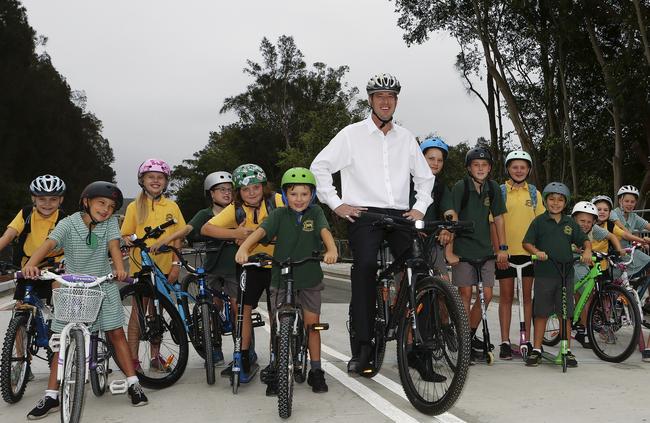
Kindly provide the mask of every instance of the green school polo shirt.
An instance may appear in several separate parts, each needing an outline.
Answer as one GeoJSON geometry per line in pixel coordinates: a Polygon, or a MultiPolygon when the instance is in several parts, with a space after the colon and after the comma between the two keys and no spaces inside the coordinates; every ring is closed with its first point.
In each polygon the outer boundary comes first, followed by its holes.
{"type": "Polygon", "coordinates": [[[188,237],[191,241],[202,241],[206,242],[206,247],[210,249],[217,248],[223,248],[218,252],[207,252],[204,266],[206,273],[217,275],[224,277],[235,277],[236,272],[235,257],[237,246],[231,243],[224,246],[225,241],[209,237],[202,236],[200,233],[202,226],[210,220],[214,216],[212,208],[200,209],[188,223],[193,228],[188,237]]]}
{"type": "Polygon", "coordinates": [[[472,179],[467,176],[452,187],[451,193],[453,210],[458,214],[460,220],[469,220],[474,222],[474,232],[459,233],[454,240],[453,250],[455,254],[464,258],[477,259],[494,254],[493,248],[490,236],[489,215],[496,217],[507,212],[505,204],[498,184],[492,180],[488,181],[492,188],[494,201],[490,201],[487,185],[484,183],[479,194],[476,190],[472,179]],[[468,184],[469,192],[467,204],[464,209],[460,211],[464,190],[465,180],[468,184]]]}
{"type": "MultiPolygon", "coordinates": [[[[279,208],[272,211],[267,218],[260,226],[266,233],[266,238],[261,242],[267,242],[277,237],[273,256],[278,260],[283,260],[290,258],[298,260],[311,256],[313,251],[321,251],[322,243],[320,233],[323,228],[330,229],[321,206],[313,205],[303,214],[299,222],[297,213],[289,208],[279,208]]],[[[323,273],[319,262],[311,261],[294,267],[293,272],[295,289],[311,288],[319,284],[323,278],[323,273]]],[[[280,268],[274,265],[272,269],[272,278],[271,285],[275,287],[280,286],[280,268]]]]}
{"type": "MultiPolygon", "coordinates": [[[[550,257],[558,261],[564,262],[572,260],[573,256],[571,244],[581,247],[588,238],[575,221],[570,216],[562,215],[558,223],[547,211],[536,217],[531,223],[522,242],[532,244],[538,249],[544,252],[550,257]]],[[[535,276],[560,278],[561,275],[554,264],[549,261],[536,261],[534,265],[535,276]]],[[[573,265],[569,266],[567,277],[573,278],[573,265]]]]}

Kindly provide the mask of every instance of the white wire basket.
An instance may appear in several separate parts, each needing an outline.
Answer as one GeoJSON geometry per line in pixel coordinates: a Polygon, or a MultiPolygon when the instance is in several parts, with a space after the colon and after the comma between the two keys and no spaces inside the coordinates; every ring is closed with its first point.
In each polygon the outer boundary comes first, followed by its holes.
{"type": "Polygon", "coordinates": [[[58,320],[64,322],[77,322],[86,323],[95,321],[100,310],[101,304],[105,294],[100,290],[84,288],[77,288],[65,287],[63,288],[57,288],[53,289],[54,316],[58,320]]]}

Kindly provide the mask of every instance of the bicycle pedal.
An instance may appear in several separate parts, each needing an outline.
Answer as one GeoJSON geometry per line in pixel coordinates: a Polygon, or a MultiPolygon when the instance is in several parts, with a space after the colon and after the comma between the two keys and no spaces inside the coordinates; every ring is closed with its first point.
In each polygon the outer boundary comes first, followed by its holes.
{"type": "Polygon", "coordinates": [[[311,330],[316,331],[324,331],[329,329],[329,324],[327,323],[316,323],[311,325],[311,330]]]}
{"type": "Polygon", "coordinates": [[[251,314],[252,327],[260,327],[265,325],[265,323],[260,313],[256,312],[251,314]]]}
{"type": "Polygon", "coordinates": [[[126,393],[128,389],[128,384],[126,379],[121,379],[119,380],[115,380],[110,383],[109,387],[111,394],[115,395],[122,394],[126,393]]]}
{"type": "Polygon", "coordinates": [[[52,352],[59,352],[60,348],[60,334],[54,334],[50,337],[49,344],[50,348],[52,352]]]}

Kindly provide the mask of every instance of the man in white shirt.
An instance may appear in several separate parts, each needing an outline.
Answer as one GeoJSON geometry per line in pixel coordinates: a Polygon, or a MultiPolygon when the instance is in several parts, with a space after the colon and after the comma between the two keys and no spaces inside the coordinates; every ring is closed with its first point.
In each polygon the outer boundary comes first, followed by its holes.
{"type": "Polygon", "coordinates": [[[351,272],[351,338],[352,359],[348,364],[348,372],[372,373],[374,354],[371,342],[374,338],[377,255],[382,241],[386,239],[389,243],[393,256],[398,257],[411,246],[409,236],[401,231],[387,232],[372,225],[373,220],[362,216],[364,210],[421,220],[432,201],[431,195],[434,179],[415,138],[409,131],[392,122],[401,86],[396,77],[382,73],[371,78],[367,86],[368,99],[371,109],[371,115],[366,119],[343,128],[315,158],[310,168],[317,180],[317,193],[320,201],[326,204],[340,217],[349,220],[348,234],[354,260],[351,272]],[[411,175],[416,189],[416,203],[409,211],[409,187],[411,175]],[[342,199],[333,185],[332,174],[341,171],[342,199]]]}

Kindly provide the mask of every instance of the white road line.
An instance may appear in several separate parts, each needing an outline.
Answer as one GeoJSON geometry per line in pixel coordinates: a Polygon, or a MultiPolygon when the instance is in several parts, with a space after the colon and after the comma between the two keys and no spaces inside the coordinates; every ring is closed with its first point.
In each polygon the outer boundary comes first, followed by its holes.
{"type": "Polygon", "coordinates": [[[340,281],[345,282],[350,282],[350,279],[348,278],[344,278],[340,277],[332,276],[329,274],[325,274],[324,277],[324,279],[340,281]]]}

